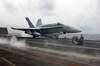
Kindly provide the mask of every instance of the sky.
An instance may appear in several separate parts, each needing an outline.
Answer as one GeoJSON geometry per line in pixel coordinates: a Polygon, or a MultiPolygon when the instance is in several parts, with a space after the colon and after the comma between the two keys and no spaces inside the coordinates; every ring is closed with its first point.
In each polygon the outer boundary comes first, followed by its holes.
{"type": "Polygon", "coordinates": [[[81,34],[100,34],[100,0],[0,0],[0,27],[6,27],[8,28],[8,32],[11,33],[22,33],[19,31],[13,30],[9,27],[14,27],[27,28],[29,27],[27,21],[26,23],[25,17],[29,17],[29,18],[35,26],[36,24],[38,19],[42,19],[42,23],[45,24],[50,24],[60,22],[66,25],[69,25],[81,30],[82,30],[81,34]]]}

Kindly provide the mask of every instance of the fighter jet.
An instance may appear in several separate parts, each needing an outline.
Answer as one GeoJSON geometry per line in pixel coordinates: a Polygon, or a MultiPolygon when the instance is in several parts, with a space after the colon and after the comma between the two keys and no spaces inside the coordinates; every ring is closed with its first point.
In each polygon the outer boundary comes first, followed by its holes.
{"type": "Polygon", "coordinates": [[[55,36],[55,39],[59,39],[58,38],[60,34],[73,33],[77,33],[82,31],[80,30],[75,28],[67,25],[62,24],[59,22],[58,22],[55,24],[50,24],[42,25],[42,23],[41,19],[38,19],[36,26],[36,28],[29,19],[30,18],[26,17],[26,21],[28,22],[29,26],[29,28],[16,28],[10,27],[15,30],[20,30],[25,31],[26,34],[29,34],[33,36],[33,38],[35,38],[41,36],[45,37],[54,38],[55,36]]]}

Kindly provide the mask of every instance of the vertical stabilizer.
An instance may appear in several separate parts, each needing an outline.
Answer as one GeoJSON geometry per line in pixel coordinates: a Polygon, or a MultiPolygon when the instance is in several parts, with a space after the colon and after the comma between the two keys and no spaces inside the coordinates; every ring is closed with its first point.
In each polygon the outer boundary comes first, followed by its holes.
{"type": "Polygon", "coordinates": [[[28,17],[26,17],[26,21],[27,21],[30,27],[30,28],[34,28],[34,26],[31,21],[30,21],[28,17]]]}
{"type": "Polygon", "coordinates": [[[42,23],[41,19],[38,19],[36,26],[42,26],[42,23]]]}

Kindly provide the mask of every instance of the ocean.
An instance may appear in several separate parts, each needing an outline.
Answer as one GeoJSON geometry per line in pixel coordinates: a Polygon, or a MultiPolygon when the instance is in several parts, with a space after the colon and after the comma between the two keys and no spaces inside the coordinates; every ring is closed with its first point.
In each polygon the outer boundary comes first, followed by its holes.
{"type": "MultiPolygon", "coordinates": [[[[100,40],[100,34],[82,34],[85,40],[100,40]]],[[[72,38],[74,36],[78,36],[79,39],[81,34],[62,34],[64,35],[60,35],[59,38],[64,38],[64,37],[68,38],[72,38]]]]}
{"type": "MultiPolygon", "coordinates": [[[[83,35],[85,40],[100,40],[100,34],[82,34],[83,35]]],[[[70,34],[64,34],[59,36],[59,38],[64,38],[64,37],[68,38],[72,38],[74,36],[78,36],[79,39],[81,34],[73,34],[69,33],[70,34]]],[[[20,35],[20,33],[9,33],[15,35],[20,35]]]]}

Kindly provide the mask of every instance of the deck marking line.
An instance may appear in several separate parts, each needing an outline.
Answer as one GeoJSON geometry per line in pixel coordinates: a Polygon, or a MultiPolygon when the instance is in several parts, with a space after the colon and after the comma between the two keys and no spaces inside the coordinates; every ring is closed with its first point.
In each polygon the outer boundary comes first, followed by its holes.
{"type": "MultiPolygon", "coordinates": [[[[80,65],[79,65],[67,62],[58,60],[51,58],[49,58],[47,57],[34,54],[28,53],[21,51],[22,52],[21,53],[33,56],[39,58],[47,60],[54,62],[60,63],[65,65],[72,66],[82,66],[80,65]]],[[[19,52],[21,52],[19,50],[15,50],[19,52]]]]}
{"type": "Polygon", "coordinates": [[[15,65],[6,59],[2,57],[1,58],[10,64],[14,66],[17,66],[15,65]]]}
{"type": "MultiPolygon", "coordinates": [[[[24,54],[25,54],[33,56],[39,58],[51,61],[60,63],[65,65],[72,66],[82,66],[80,65],[79,65],[67,62],[58,60],[51,58],[46,57],[34,54],[24,52],[24,51],[17,50],[15,49],[10,49],[24,54]]],[[[9,63],[14,66],[17,66],[15,65],[4,58],[2,57],[0,57],[9,63]]],[[[2,46],[4,48],[8,48],[3,46],[2,46]]],[[[89,65],[88,65],[86,66],[91,66],[89,65]]]]}
{"type": "Polygon", "coordinates": [[[47,60],[54,62],[60,63],[65,65],[72,66],[82,66],[80,65],[79,65],[67,62],[58,60],[51,58],[49,58],[47,57],[34,54],[24,52],[19,50],[14,50],[14,49],[12,50],[17,51],[21,53],[33,56],[39,58],[47,60]]]}

